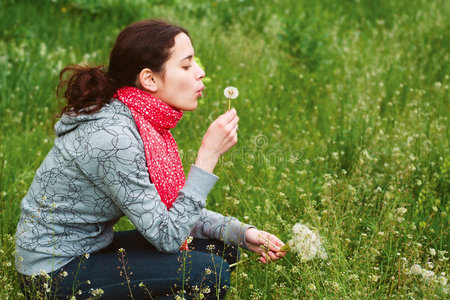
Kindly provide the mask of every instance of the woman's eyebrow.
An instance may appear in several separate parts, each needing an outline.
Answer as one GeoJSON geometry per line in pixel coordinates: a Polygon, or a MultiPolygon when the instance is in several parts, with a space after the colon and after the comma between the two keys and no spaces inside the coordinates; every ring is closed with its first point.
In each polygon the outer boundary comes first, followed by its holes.
{"type": "Polygon", "coordinates": [[[188,59],[189,59],[189,60],[193,58],[193,55],[189,55],[184,58],[180,60],[180,62],[185,60],[188,59]]]}

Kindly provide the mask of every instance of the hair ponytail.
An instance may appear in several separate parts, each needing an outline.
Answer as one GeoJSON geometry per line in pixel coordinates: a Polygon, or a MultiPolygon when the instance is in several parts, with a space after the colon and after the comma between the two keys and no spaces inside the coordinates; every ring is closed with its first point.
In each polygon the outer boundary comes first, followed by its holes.
{"type": "Polygon", "coordinates": [[[69,65],[60,72],[60,82],[57,89],[57,96],[59,98],[62,91],[64,90],[63,97],[67,100],[67,104],[62,109],[60,116],[63,114],[72,114],[76,115],[83,114],[91,114],[96,112],[102,108],[107,103],[109,103],[117,89],[117,84],[115,80],[104,73],[101,66],[96,67],[92,67],[77,65],[69,65]],[[65,79],[66,74],[69,74],[68,79],[65,79]]]}
{"type": "Polygon", "coordinates": [[[61,114],[91,114],[101,109],[105,104],[110,102],[117,89],[124,86],[135,86],[136,78],[143,68],[148,68],[164,77],[165,71],[165,64],[171,54],[170,50],[175,44],[175,36],[181,33],[189,35],[186,29],[161,20],[143,20],[127,26],[118,36],[110,55],[110,60],[107,73],[100,67],[91,67],[76,65],[69,65],[60,72],[60,82],[57,89],[58,98],[64,89],[63,97],[67,100],[67,105],[63,107],[61,114]],[[63,78],[69,73],[68,79],[63,78]]]}

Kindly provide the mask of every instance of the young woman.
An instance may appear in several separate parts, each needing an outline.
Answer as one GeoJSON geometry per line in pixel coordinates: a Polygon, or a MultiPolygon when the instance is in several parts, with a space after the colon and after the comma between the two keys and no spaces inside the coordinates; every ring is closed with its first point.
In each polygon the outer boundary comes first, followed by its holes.
{"type": "Polygon", "coordinates": [[[203,296],[210,299],[223,298],[229,285],[230,265],[236,261],[239,247],[260,253],[262,263],[278,259],[284,255],[279,249],[283,244],[277,237],[231,218],[205,209],[207,195],[218,179],[212,172],[220,156],[237,143],[238,117],[234,109],[220,116],[210,125],[201,142],[196,161],[185,178],[176,143],[170,132],[181,118],[184,111],[195,110],[204,88],[202,80],[206,73],[194,62],[194,51],[187,30],[160,20],[145,20],[130,25],[119,34],[111,53],[107,72],[98,67],[69,66],[62,71],[59,90],[63,89],[67,102],[55,127],[57,137],[53,147],[38,170],[28,193],[22,201],[21,215],[16,234],[16,263],[25,293],[64,298],[72,296],[82,299],[101,294],[106,299],[125,299],[132,295],[136,299],[149,297],[161,299],[182,296],[186,298],[203,296]],[[114,233],[113,226],[123,215],[127,216],[137,230],[114,233]]]}

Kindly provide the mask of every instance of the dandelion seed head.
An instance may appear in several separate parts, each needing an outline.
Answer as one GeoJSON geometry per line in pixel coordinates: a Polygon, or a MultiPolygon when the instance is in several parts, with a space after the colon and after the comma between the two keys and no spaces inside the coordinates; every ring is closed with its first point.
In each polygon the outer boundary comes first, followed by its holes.
{"type": "Polygon", "coordinates": [[[237,88],[231,86],[224,88],[224,96],[229,99],[234,99],[238,97],[239,93],[237,88]]]}
{"type": "Polygon", "coordinates": [[[445,286],[447,286],[448,280],[445,276],[439,276],[437,279],[437,281],[440,285],[445,286]]]}
{"type": "Polygon", "coordinates": [[[410,269],[410,273],[414,275],[421,275],[422,271],[422,270],[421,266],[417,264],[413,264],[410,269]]]}
{"type": "Polygon", "coordinates": [[[422,269],[422,277],[426,280],[430,280],[434,279],[435,273],[433,271],[429,270],[422,269]]]}

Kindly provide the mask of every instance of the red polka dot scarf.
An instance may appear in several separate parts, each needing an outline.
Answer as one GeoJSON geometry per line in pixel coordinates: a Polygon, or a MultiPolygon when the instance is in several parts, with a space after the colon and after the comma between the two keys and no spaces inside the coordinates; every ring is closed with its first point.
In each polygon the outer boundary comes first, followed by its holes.
{"type": "Polygon", "coordinates": [[[154,184],[160,196],[163,203],[170,209],[178,194],[178,191],[182,189],[185,183],[185,177],[176,142],[169,130],[175,127],[178,122],[182,117],[183,111],[175,109],[144,91],[134,87],[123,87],[117,91],[115,97],[125,104],[131,111],[138,128],[143,141],[148,169],[152,183],[154,184]]]}

